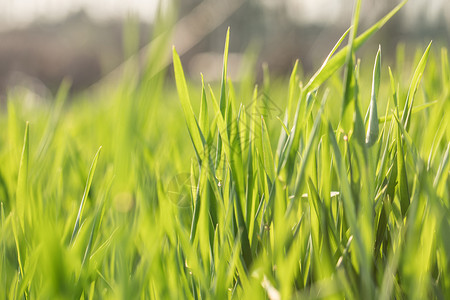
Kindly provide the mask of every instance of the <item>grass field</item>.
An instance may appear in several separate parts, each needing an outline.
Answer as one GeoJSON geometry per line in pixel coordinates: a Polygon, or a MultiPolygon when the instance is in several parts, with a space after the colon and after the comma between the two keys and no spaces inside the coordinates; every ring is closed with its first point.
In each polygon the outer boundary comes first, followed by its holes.
{"type": "Polygon", "coordinates": [[[155,74],[153,70],[168,52],[163,42],[137,78],[138,66],[129,65],[119,84],[104,85],[96,92],[78,96],[78,100],[66,101],[69,83],[64,82],[55,98],[45,103],[35,104],[27,100],[26,94],[11,93],[0,117],[0,179],[1,220],[0,225],[0,299],[148,299],[213,299],[232,298],[255,299],[325,298],[370,299],[375,298],[448,299],[450,295],[450,194],[449,163],[450,141],[450,70],[447,50],[430,46],[398,53],[397,62],[406,61],[404,55],[417,57],[410,62],[390,68],[382,62],[382,49],[374,49],[373,56],[356,57],[355,52],[395,14],[405,2],[365,32],[358,34],[359,2],[357,1],[352,27],[344,34],[314,76],[302,76],[297,63],[289,80],[272,79],[266,72],[263,84],[255,87],[252,74],[247,74],[240,83],[232,83],[227,76],[229,31],[226,36],[222,80],[220,84],[211,86],[199,78],[198,83],[187,83],[175,47],[172,54],[175,83],[166,78],[167,70],[155,74]],[[374,67],[368,72],[361,71],[363,62],[374,67]]]}

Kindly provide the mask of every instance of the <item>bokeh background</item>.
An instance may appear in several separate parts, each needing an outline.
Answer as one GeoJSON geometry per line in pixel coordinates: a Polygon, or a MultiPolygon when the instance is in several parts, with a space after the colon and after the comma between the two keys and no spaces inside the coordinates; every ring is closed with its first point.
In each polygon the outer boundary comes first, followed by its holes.
{"type": "MultiPolygon", "coordinates": [[[[254,62],[255,73],[260,78],[262,64],[266,63],[272,75],[283,76],[289,73],[295,60],[299,59],[305,73],[312,73],[320,64],[339,37],[350,25],[353,6],[353,0],[177,0],[120,1],[116,0],[1,0],[0,5],[0,97],[4,99],[9,90],[19,87],[24,87],[44,96],[55,92],[64,77],[72,78],[72,89],[74,93],[88,89],[118,69],[135,52],[143,54],[156,34],[155,25],[160,19],[172,30],[171,39],[180,54],[188,75],[197,78],[202,71],[208,81],[214,81],[220,74],[226,28],[231,27],[230,59],[230,76],[237,80],[244,61],[250,57],[254,62]],[[127,50],[128,45],[135,43],[135,50],[127,50]]],[[[378,44],[382,44],[385,60],[394,61],[396,48],[401,43],[411,50],[432,40],[438,45],[449,46],[450,37],[450,0],[410,0],[402,10],[362,50],[375,52],[378,44]]],[[[360,31],[365,29],[394,7],[400,1],[384,0],[364,0],[362,6],[360,31]]],[[[169,57],[163,66],[170,65],[169,57]]]]}

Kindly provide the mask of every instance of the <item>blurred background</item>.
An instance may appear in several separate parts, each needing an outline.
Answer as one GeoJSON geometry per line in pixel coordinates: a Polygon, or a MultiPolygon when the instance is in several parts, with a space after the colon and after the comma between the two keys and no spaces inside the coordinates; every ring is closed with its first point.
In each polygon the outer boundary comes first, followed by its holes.
{"type": "MultiPolygon", "coordinates": [[[[171,42],[180,54],[188,75],[197,79],[202,71],[207,81],[214,81],[220,76],[226,28],[231,27],[229,67],[230,76],[237,81],[244,61],[250,59],[254,61],[255,74],[261,74],[261,65],[265,62],[272,75],[281,76],[289,74],[296,59],[299,59],[305,73],[310,73],[317,69],[334,44],[350,24],[353,7],[352,0],[172,0],[133,0],[129,1],[109,0],[1,0],[0,5],[0,95],[3,99],[8,90],[20,86],[28,88],[41,95],[52,94],[59,86],[63,78],[68,77],[72,79],[72,92],[78,92],[89,88],[116,71],[135,53],[146,54],[152,39],[156,36],[155,25],[159,19],[172,26],[171,42]],[[131,35],[134,40],[137,49],[126,50],[131,35]]],[[[432,39],[437,45],[448,46],[450,29],[450,2],[446,0],[410,0],[406,5],[361,51],[372,51],[374,56],[378,43],[383,47],[384,59],[394,60],[396,47],[401,42],[411,47],[427,44],[432,39]]],[[[366,29],[401,1],[387,0],[364,0],[362,6],[360,32],[366,29]]],[[[162,67],[170,65],[170,56],[168,56],[162,67]]]]}

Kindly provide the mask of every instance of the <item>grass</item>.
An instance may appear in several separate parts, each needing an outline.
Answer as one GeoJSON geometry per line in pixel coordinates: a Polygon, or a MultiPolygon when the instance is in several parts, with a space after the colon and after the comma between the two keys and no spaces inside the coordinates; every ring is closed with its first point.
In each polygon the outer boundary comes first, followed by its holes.
{"type": "MultiPolygon", "coordinates": [[[[0,118],[0,182],[1,215],[0,230],[0,298],[122,299],[151,298],[161,299],[250,298],[286,299],[291,298],[431,298],[444,299],[450,297],[450,251],[449,152],[450,76],[447,49],[442,49],[439,56],[431,45],[419,51],[412,66],[398,64],[394,70],[383,65],[381,48],[371,57],[356,59],[356,50],[400,9],[404,1],[384,18],[359,36],[357,29],[360,1],[356,2],[352,27],[343,35],[319,69],[311,78],[300,77],[297,62],[289,80],[274,84],[266,75],[263,86],[251,86],[252,75],[235,86],[227,77],[229,31],[226,36],[222,81],[217,89],[201,80],[201,89],[187,83],[177,51],[173,48],[173,65],[178,98],[164,71],[154,74],[153,69],[168,48],[161,44],[137,79],[138,66],[131,65],[118,85],[109,85],[76,101],[65,103],[70,83],[64,82],[52,103],[29,106],[23,94],[11,94],[0,118]],[[374,62],[369,75],[360,65],[374,62]],[[348,46],[341,45],[348,36],[348,46]]],[[[405,61],[401,48],[398,61],[405,61]]]]}

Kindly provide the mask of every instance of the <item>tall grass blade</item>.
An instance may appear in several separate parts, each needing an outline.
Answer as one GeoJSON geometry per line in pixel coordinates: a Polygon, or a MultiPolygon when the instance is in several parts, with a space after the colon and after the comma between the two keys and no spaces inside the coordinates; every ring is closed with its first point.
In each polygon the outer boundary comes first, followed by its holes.
{"type": "MultiPolygon", "coordinates": [[[[341,67],[345,64],[349,46],[346,46],[337,53],[332,58],[328,60],[327,64],[322,68],[313,76],[305,87],[305,91],[312,91],[316,89],[341,67]]],[[[355,51],[361,47],[370,37],[378,31],[408,2],[408,0],[404,0],[394,8],[394,9],[381,19],[379,21],[356,38],[353,43],[353,48],[355,51]]]]}
{"type": "Polygon", "coordinates": [[[199,126],[195,117],[191,104],[189,96],[189,92],[187,87],[185,78],[180,59],[174,47],[173,49],[173,57],[174,71],[177,89],[179,98],[182,106],[188,129],[195,150],[198,156],[203,152],[203,144],[202,140],[204,140],[202,134],[199,129],[199,126]]]}
{"type": "Polygon", "coordinates": [[[70,241],[70,245],[72,245],[77,234],[79,229],[83,211],[84,210],[85,202],[88,196],[95,171],[97,164],[98,158],[101,151],[102,147],[100,146],[95,155],[91,164],[86,183],[81,202],[79,208],[76,220],[70,241]]]}
{"type": "Polygon", "coordinates": [[[410,123],[410,118],[415,96],[417,90],[424,72],[432,42],[430,42],[424,53],[421,58],[415,70],[408,92],[407,97],[403,111],[402,118],[402,122],[407,130],[408,130],[410,123]]]}
{"type": "Polygon", "coordinates": [[[377,109],[377,102],[380,84],[381,55],[381,46],[380,46],[376,55],[374,67],[373,71],[372,88],[370,104],[369,109],[369,120],[366,137],[365,141],[368,146],[372,146],[378,138],[379,131],[379,127],[377,109]]]}
{"type": "Polygon", "coordinates": [[[27,197],[28,183],[29,159],[29,122],[26,122],[25,130],[24,139],[21,157],[20,162],[18,175],[18,179],[16,191],[16,207],[19,220],[22,230],[25,230],[25,216],[26,206],[30,204],[27,197]]]}

